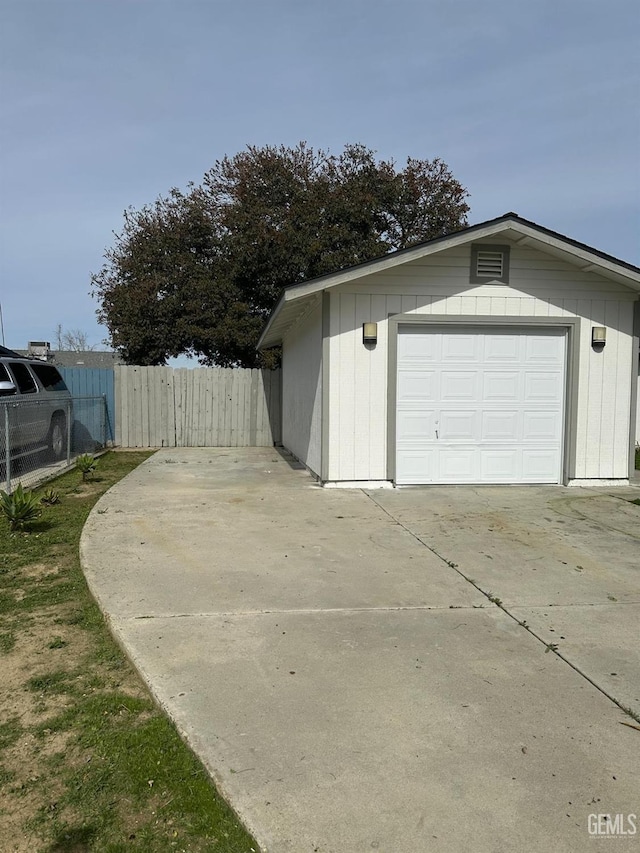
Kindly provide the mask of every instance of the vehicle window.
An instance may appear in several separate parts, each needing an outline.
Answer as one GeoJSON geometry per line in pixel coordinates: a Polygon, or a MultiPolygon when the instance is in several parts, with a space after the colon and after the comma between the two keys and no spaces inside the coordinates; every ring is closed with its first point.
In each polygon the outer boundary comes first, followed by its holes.
{"type": "MultiPolygon", "coordinates": [[[[2,363],[0,363],[0,382],[9,382],[15,386],[14,379],[10,376],[6,366],[2,363]]],[[[0,396],[9,396],[15,393],[15,391],[6,391],[0,390],[0,396]]]]}
{"type": "Polygon", "coordinates": [[[20,393],[22,394],[37,393],[37,387],[35,382],[28,369],[27,365],[19,362],[10,362],[9,365],[10,370],[15,379],[15,383],[18,387],[20,393]]]}
{"type": "Polygon", "coordinates": [[[67,387],[62,377],[56,368],[51,365],[45,364],[32,364],[31,368],[46,390],[51,391],[68,391],[67,387]]]}

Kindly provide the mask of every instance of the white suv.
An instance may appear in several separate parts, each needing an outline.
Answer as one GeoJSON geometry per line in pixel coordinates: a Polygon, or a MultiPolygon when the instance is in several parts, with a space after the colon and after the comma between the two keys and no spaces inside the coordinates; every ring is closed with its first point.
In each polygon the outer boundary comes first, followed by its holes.
{"type": "Polygon", "coordinates": [[[0,347],[0,456],[5,457],[7,434],[9,439],[10,454],[13,458],[45,450],[57,461],[66,454],[68,430],[72,422],[71,395],[61,375],[54,366],[43,361],[22,357],[8,349],[0,347]]]}

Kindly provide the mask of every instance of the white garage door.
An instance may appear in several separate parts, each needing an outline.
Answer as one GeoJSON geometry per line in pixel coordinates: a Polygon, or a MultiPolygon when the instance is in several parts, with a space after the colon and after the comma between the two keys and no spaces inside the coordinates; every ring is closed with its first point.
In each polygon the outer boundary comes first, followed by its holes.
{"type": "Polygon", "coordinates": [[[500,327],[429,327],[399,326],[398,343],[396,444],[396,483],[402,484],[445,483],[562,483],[562,460],[566,359],[566,331],[562,329],[543,329],[500,327]]]}

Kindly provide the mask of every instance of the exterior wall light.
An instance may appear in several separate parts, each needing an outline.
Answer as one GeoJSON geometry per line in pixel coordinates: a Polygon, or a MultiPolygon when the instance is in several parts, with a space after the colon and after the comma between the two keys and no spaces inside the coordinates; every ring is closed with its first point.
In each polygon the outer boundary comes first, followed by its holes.
{"type": "Polygon", "coordinates": [[[594,326],[592,329],[592,346],[595,348],[601,349],[605,347],[606,341],[606,327],[594,326]]]}
{"type": "Polygon", "coordinates": [[[363,323],[363,344],[377,344],[377,323],[368,322],[370,323],[363,323]]]}

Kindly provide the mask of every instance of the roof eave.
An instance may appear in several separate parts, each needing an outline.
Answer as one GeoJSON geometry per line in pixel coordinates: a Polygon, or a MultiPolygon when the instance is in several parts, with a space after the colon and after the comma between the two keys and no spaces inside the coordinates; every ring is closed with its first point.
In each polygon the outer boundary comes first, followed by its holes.
{"type": "Polygon", "coordinates": [[[266,325],[262,333],[256,346],[256,350],[260,351],[260,350],[275,346],[280,343],[280,339],[276,340],[272,343],[267,341],[272,327],[275,320],[280,311],[282,305],[285,300],[286,295],[286,291],[283,291],[276,305],[273,309],[270,315],[266,325]]]}
{"type": "Polygon", "coordinates": [[[565,257],[569,256],[582,272],[597,272],[640,292],[640,269],[632,265],[524,219],[514,214],[507,214],[496,219],[487,221],[409,248],[400,250],[370,261],[285,288],[269,319],[257,345],[258,350],[277,345],[282,341],[282,331],[273,330],[276,320],[286,304],[371,274],[379,272],[467,243],[472,239],[482,239],[511,230],[521,235],[519,239],[513,237],[515,244],[532,244],[541,245],[565,257]]]}

